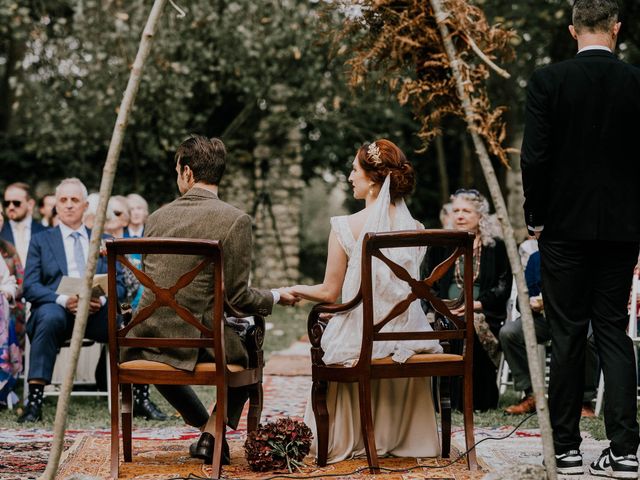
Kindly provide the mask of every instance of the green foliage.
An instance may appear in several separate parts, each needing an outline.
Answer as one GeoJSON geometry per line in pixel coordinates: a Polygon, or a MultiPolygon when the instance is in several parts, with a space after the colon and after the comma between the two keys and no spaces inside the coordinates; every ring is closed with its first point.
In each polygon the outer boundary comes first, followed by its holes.
{"type": "MultiPolygon", "coordinates": [[[[322,16],[322,3],[297,0],[273,0],[262,2],[243,0],[213,2],[196,0],[184,5],[188,16],[179,19],[174,10],[167,6],[147,65],[127,133],[115,187],[116,193],[137,190],[156,204],[172,199],[174,176],[172,157],[176,146],[190,131],[223,137],[234,159],[243,159],[245,169],[253,172],[252,151],[257,142],[256,133],[263,120],[269,128],[269,142],[284,141],[292,125],[303,130],[304,175],[307,180],[325,169],[346,169],[357,145],[377,134],[410,139],[415,127],[408,112],[398,107],[386,92],[372,91],[356,97],[345,84],[343,60],[331,55],[332,38],[321,33],[320,26],[330,30],[342,21],[338,13],[322,16]]],[[[16,100],[10,124],[0,135],[5,158],[11,167],[1,180],[58,178],[72,174],[84,179],[91,188],[97,187],[119,104],[149,8],[144,0],[104,2],[98,0],[60,1],[34,6],[27,1],[21,6],[20,31],[12,35],[25,41],[20,69],[12,76],[16,100]]],[[[8,9],[15,2],[0,0],[0,13],[8,9]]]]}

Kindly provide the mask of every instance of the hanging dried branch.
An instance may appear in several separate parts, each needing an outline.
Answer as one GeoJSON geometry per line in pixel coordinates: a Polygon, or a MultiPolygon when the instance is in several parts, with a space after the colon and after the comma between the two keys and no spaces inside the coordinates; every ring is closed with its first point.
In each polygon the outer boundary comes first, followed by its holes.
{"type": "MultiPolygon", "coordinates": [[[[423,0],[361,0],[356,3],[362,14],[351,18],[344,27],[343,35],[356,39],[353,55],[348,62],[351,69],[351,84],[356,87],[380,72],[382,81],[395,91],[401,104],[411,104],[422,123],[418,134],[426,146],[438,133],[442,118],[450,115],[465,118],[456,90],[456,86],[431,5],[423,0]]],[[[476,128],[491,152],[507,167],[510,150],[504,146],[505,136],[504,107],[491,108],[484,85],[492,69],[503,76],[509,74],[496,65],[496,61],[508,61],[514,56],[509,42],[515,36],[514,32],[489,25],[482,11],[463,0],[448,0],[447,5],[448,16],[443,17],[461,61],[459,67],[463,77],[465,90],[471,100],[476,128]]]]}

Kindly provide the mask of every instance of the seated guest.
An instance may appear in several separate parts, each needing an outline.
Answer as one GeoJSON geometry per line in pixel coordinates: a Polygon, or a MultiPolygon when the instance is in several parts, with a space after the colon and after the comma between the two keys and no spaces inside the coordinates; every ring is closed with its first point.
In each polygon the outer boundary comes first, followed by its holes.
{"type": "Polygon", "coordinates": [[[135,238],[143,236],[145,223],[149,214],[148,203],[140,194],[133,193],[126,196],[130,211],[130,215],[129,224],[125,232],[125,238],[135,238]]]}
{"type": "MultiPolygon", "coordinates": [[[[496,383],[497,367],[499,360],[498,333],[506,317],[506,308],[511,290],[512,273],[503,241],[493,236],[494,230],[489,217],[489,202],[476,190],[468,190],[460,189],[451,197],[453,214],[453,229],[475,233],[473,265],[473,292],[474,324],[475,328],[473,352],[473,385],[474,409],[483,411],[497,407],[499,394],[496,383]]],[[[433,286],[440,298],[458,299],[463,289],[464,261],[459,256],[454,267],[448,270],[439,282],[433,286]]],[[[423,277],[427,277],[433,268],[449,257],[452,251],[448,249],[435,247],[428,250],[423,277]]],[[[461,393],[457,383],[453,383],[452,402],[457,409],[462,406],[461,393]]],[[[451,312],[456,315],[464,316],[464,304],[451,312]]]]}
{"type": "Polygon", "coordinates": [[[114,237],[119,238],[125,237],[125,232],[129,224],[130,214],[129,206],[126,197],[119,195],[110,197],[108,204],[108,208],[113,212],[114,218],[112,222],[110,222],[110,232],[114,237]]]}
{"type": "Polygon", "coordinates": [[[34,201],[32,197],[29,184],[19,182],[11,184],[5,189],[3,204],[8,221],[4,223],[0,232],[0,238],[10,242],[15,246],[21,261],[22,265],[26,265],[26,260],[31,237],[46,228],[37,221],[32,218],[32,211],[34,207],[34,201]]]}
{"type": "MultiPolygon", "coordinates": [[[[24,352],[25,343],[24,338],[25,334],[26,314],[26,304],[22,301],[24,274],[24,268],[22,264],[15,248],[10,242],[0,238],[0,254],[9,270],[9,274],[16,278],[17,290],[15,300],[10,306],[10,315],[15,327],[15,330],[21,351],[24,352]]],[[[0,228],[2,228],[3,222],[2,212],[0,210],[0,228]]]]}
{"type": "MultiPolygon", "coordinates": [[[[33,422],[41,419],[44,386],[50,383],[57,354],[63,343],[71,337],[79,300],[77,296],[59,295],[56,291],[63,277],[83,277],[85,273],[91,231],[84,226],[82,219],[87,206],[87,190],[79,179],[71,178],[62,181],[56,189],[56,208],[60,222],[58,226],[34,236],[29,249],[29,259],[26,267],[24,287],[25,298],[32,304],[31,316],[26,326],[31,344],[28,377],[29,386],[27,407],[18,422],[33,422]]],[[[105,296],[90,300],[89,316],[84,337],[103,343],[108,341],[107,309],[105,296]]],[[[117,291],[120,298],[124,296],[124,286],[121,270],[118,266],[117,291]]],[[[98,260],[96,273],[107,273],[107,264],[105,256],[98,260]]]]}
{"type": "MultiPolygon", "coordinates": [[[[515,390],[524,392],[524,397],[520,402],[505,409],[506,414],[527,414],[535,411],[535,398],[532,390],[521,318],[519,316],[512,321],[505,322],[499,333],[500,343],[513,377],[515,390]]],[[[540,254],[537,250],[529,255],[525,270],[525,274],[533,316],[537,343],[542,344],[551,340],[550,328],[545,316],[541,292],[540,254]]],[[[590,327],[586,359],[585,378],[585,388],[583,402],[582,416],[590,417],[595,415],[591,403],[596,393],[598,372],[596,351],[592,331],[590,327]]]]}
{"type": "Polygon", "coordinates": [[[8,403],[8,396],[11,395],[18,375],[22,369],[22,358],[15,330],[15,325],[10,316],[10,304],[15,302],[15,297],[18,289],[15,277],[11,275],[8,268],[4,262],[0,260],[0,371],[0,409],[6,408],[8,403]]]}
{"type": "Polygon", "coordinates": [[[49,193],[41,197],[38,203],[38,209],[40,214],[41,220],[41,224],[46,227],[51,227],[55,226],[53,220],[54,216],[55,198],[55,194],[49,193]]]}

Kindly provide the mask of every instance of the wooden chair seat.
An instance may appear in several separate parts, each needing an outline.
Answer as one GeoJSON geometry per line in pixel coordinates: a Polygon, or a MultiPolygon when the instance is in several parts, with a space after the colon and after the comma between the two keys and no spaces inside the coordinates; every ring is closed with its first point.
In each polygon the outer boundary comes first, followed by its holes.
{"type": "Polygon", "coordinates": [[[358,383],[361,429],[369,466],[372,473],[380,473],[371,407],[371,383],[372,379],[412,378],[429,377],[437,379],[439,388],[437,397],[442,424],[442,458],[448,458],[450,454],[451,424],[451,403],[449,397],[449,377],[463,376],[464,412],[464,426],[469,470],[477,470],[477,462],[474,448],[472,363],[473,357],[473,239],[472,233],[440,230],[422,230],[416,231],[365,233],[362,249],[360,290],[353,299],[343,304],[319,304],[313,307],[308,319],[308,333],[312,346],[312,406],[317,428],[317,464],[324,467],[327,463],[330,419],[327,404],[328,382],[358,383]],[[360,356],[352,366],[325,365],[323,361],[322,337],[327,324],[326,316],[350,311],[362,303],[363,326],[360,356]],[[454,253],[434,269],[426,279],[414,279],[403,266],[396,263],[383,253],[383,249],[425,247],[454,247],[454,253]],[[375,282],[372,271],[373,256],[384,263],[395,275],[398,281],[405,281],[411,290],[406,298],[400,298],[384,319],[374,319],[374,305],[376,301],[373,286],[375,282]],[[412,332],[399,331],[387,332],[381,331],[387,324],[407,310],[418,298],[427,302],[443,317],[454,327],[446,330],[437,326],[433,332],[418,331],[412,332]],[[372,360],[373,343],[379,341],[416,341],[421,340],[439,340],[445,353],[437,354],[420,353],[412,356],[404,363],[394,362],[391,356],[372,360]],[[433,286],[464,254],[464,278],[463,297],[452,303],[438,299],[433,286]],[[450,340],[457,340],[464,343],[463,354],[450,354],[450,340]],[[452,308],[462,305],[463,300],[465,307],[464,319],[450,312],[452,308]]]}
{"type": "MultiPolygon", "coordinates": [[[[146,371],[159,372],[178,373],[183,374],[185,371],[161,362],[146,360],[134,360],[120,363],[120,368],[121,372],[134,371],[146,371]]],[[[197,363],[193,372],[196,374],[209,373],[216,373],[216,367],[215,363],[197,363]]],[[[226,364],[227,369],[232,372],[239,372],[245,370],[244,366],[233,364],[226,364]]]]}
{"type": "MultiPolygon", "coordinates": [[[[454,354],[443,353],[439,354],[426,354],[418,354],[414,355],[408,359],[403,363],[410,365],[419,364],[423,363],[427,364],[443,362],[463,362],[463,356],[454,354]]],[[[393,361],[392,356],[390,356],[379,359],[374,359],[370,362],[372,366],[385,365],[393,365],[400,366],[404,364],[393,361]]]]}

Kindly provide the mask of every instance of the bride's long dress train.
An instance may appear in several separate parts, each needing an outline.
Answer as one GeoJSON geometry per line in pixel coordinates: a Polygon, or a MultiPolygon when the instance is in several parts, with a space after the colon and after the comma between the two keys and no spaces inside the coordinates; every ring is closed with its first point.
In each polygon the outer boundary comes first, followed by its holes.
{"type": "MultiPolygon", "coordinates": [[[[440,447],[430,378],[413,378],[409,379],[385,379],[372,381],[372,412],[377,453],[405,457],[433,457],[439,455],[440,447]]],[[[411,216],[403,200],[396,202],[395,219],[390,219],[389,177],[387,177],[370,215],[358,239],[354,238],[346,216],[331,218],[332,227],[349,259],[342,292],[342,301],[348,301],[357,293],[360,283],[361,246],[364,233],[369,232],[416,229],[418,224],[411,216]]],[[[329,382],[327,398],[329,416],[328,463],[334,463],[366,453],[362,437],[357,384],[329,382]]],[[[362,308],[360,306],[347,314],[337,315],[330,320],[322,338],[323,359],[326,364],[353,364],[360,353],[362,325],[362,308]]],[[[405,298],[409,291],[408,284],[397,279],[389,269],[376,259],[373,266],[374,288],[374,320],[381,320],[399,300],[405,298]]],[[[373,358],[391,357],[398,362],[403,362],[417,352],[441,353],[442,349],[437,341],[393,342],[374,342],[373,358]]],[[[427,331],[431,329],[417,300],[402,314],[385,326],[382,331],[427,331]]],[[[420,264],[425,253],[424,249],[386,249],[385,254],[417,278],[420,264]]],[[[310,400],[305,411],[304,421],[313,431],[317,431],[310,400]]],[[[316,454],[317,442],[314,437],[311,454],[316,454]]]]}

